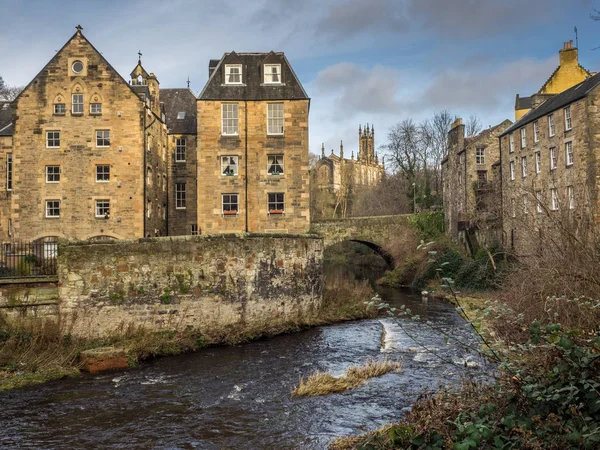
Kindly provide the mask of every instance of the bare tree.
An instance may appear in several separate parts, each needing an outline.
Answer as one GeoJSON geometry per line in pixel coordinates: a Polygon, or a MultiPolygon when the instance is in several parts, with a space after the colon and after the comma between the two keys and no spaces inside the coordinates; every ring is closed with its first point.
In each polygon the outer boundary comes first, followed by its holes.
{"type": "Polygon", "coordinates": [[[456,118],[446,109],[435,114],[432,118],[424,122],[421,128],[426,142],[430,149],[427,154],[430,160],[428,164],[432,172],[432,179],[433,183],[432,190],[435,193],[441,193],[441,163],[447,152],[448,142],[448,133],[453,122],[456,118]]]}
{"type": "Polygon", "coordinates": [[[21,86],[10,86],[6,84],[0,75],[0,100],[11,101],[15,99],[24,88],[21,86]]]}
{"type": "Polygon", "coordinates": [[[483,129],[482,123],[476,115],[471,115],[466,122],[465,127],[465,133],[467,138],[474,137],[480,133],[483,129]]]}

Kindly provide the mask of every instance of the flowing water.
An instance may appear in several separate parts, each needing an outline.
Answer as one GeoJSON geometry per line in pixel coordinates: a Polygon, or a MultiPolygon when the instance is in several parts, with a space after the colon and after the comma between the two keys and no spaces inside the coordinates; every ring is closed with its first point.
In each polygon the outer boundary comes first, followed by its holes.
{"type": "Polygon", "coordinates": [[[447,302],[423,299],[398,290],[378,289],[382,298],[396,307],[404,304],[421,317],[421,323],[405,318],[396,321],[386,318],[356,321],[321,327],[239,346],[204,349],[198,353],[158,359],[129,370],[56,381],[38,386],[0,393],[0,448],[44,448],[55,449],[88,448],[250,449],[323,449],[335,436],[359,433],[398,419],[406,412],[421,392],[439,385],[459,382],[462,377],[483,377],[489,369],[485,362],[464,348],[460,343],[479,344],[473,332],[447,302]],[[290,393],[300,378],[320,369],[340,375],[351,365],[382,356],[403,361],[402,371],[370,380],[363,386],[348,392],[321,397],[290,399],[290,393]],[[445,332],[454,336],[448,345],[444,337],[445,332]]]}

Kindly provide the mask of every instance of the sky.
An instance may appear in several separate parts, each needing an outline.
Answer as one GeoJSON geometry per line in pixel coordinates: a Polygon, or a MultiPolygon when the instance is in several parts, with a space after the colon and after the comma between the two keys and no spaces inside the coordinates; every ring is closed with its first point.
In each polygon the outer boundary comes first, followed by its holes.
{"type": "Polygon", "coordinates": [[[136,63],[140,49],[144,67],[157,75],[162,87],[185,87],[189,76],[192,91],[199,93],[207,80],[209,59],[218,59],[227,51],[248,52],[284,51],[310,98],[310,152],[319,153],[323,142],[328,154],[333,148],[337,153],[342,139],[346,158],[358,145],[358,125],[374,124],[376,148],[385,145],[388,128],[407,118],[420,121],[445,108],[458,117],[478,116],[485,128],[507,119],[514,120],[515,93],[527,96],[538,90],[558,65],[558,51],[566,40],[575,39],[574,26],[579,30],[579,63],[592,72],[600,69],[600,22],[589,17],[600,4],[600,0],[390,0],[200,0],[54,1],[0,0],[0,74],[9,85],[26,85],[75,32],[75,25],[82,24],[85,36],[126,79],[136,63]]]}

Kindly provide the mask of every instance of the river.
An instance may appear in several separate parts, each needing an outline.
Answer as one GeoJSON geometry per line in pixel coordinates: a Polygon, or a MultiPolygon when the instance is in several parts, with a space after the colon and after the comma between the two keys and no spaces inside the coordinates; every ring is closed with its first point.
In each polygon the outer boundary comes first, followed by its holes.
{"type": "MultiPolygon", "coordinates": [[[[91,448],[230,449],[323,449],[335,437],[374,429],[403,415],[423,390],[433,389],[442,384],[457,383],[463,377],[483,377],[489,370],[484,360],[460,346],[457,341],[478,345],[478,340],[468,325],[446,301],[426,300],[403,291],[377,288],[383,299],[396,307],[404,304],[421,317],[420,323],[404,317],[396,321],[384,317],[320,327],[239,346],[210,348],[195,353],[157,359],[125,371],[60,380],[41,385],[0,393],[0,448],[41,448],[56,449],[91,448]],[[327,370],[338,376],[352,365],[380,357],[402,359],[402,371],[370,380],[360,388],[345,393],[313,398],[291,398],[290,393],[300,378],[318,370],[327,370]],[[444,333],[450,333],[458,338],[445,342],[444,333]]],[[[358,278],[366,274],[354,273],[358,278]]]]}

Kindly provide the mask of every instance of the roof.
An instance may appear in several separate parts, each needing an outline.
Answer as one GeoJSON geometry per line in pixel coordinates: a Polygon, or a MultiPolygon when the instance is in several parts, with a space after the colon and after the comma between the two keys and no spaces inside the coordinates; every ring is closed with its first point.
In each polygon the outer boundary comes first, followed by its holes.
{"type": "Polygon", "coordinates": [[[533,104],[533,98],[531,97],[520,97],[517,93],[515,104],[515,110],[527,109],[531,109],[533,104]]]}
{"type": "Polygon", "coordinates": [[[14,131],[14,127],[12,118],[13,112],[11,102],[7,101],[0,101],[0,136],[12,136],[14,131]]]}
{"type": "MultiPolygon", "coordinates": [[[[283,52],[255,53],[232,53],[225,53],[214,70],[200,95],[198,100],[255,100],[259,101],[268,100],[310,100],[283,52]],[[282,84],[267,85],[263,84],[262,66],[266,63],[281,64],[282,84]],[[224,85],[225,64],[239,64],[243,65],[242,74],[242,85],[224,85]]],[[[211,66],[215,62],[211,60],[211,66]]]]}
{"type": "Polygon", "coordinates": [[[149,89],[147,85],[130,85],[131,89],[141,98],[144,100],[145,99],[150,97],[150,94],[149,89]],[[140,93],[141,94],[142,94],[146,97],[141,97],[140,93]]]}
{"type": "Polygon", "coordinates": [[[160,89],[160,99],[164,106],[165,110],[167,128],[169,134],[197,134],[197,120],[196,97],[189,88],[174,88],[172,89],[160,89]],[[186,116],[182,119],[177,119],[179,112],[184,112],[186,116]]]}
{"type": "Polygon", "coordinates": [[[527,113],[519,120],[501,134],[503,136],[558,109],[559,109],[587,96],[591,90],[595,88],[600,82],[600,74],[597,74],[561,93],[553,96],[536,108],[531,110],[527,113]]]}
{"type": "Polygon", "coordinates": [[[465,139],[465,145],[469,145],[487,137],[495,131],[509,127],[513,123],[507,119],[493,127],[491,127],[482,131],[474,137],[468,138],[465,139]]]}

